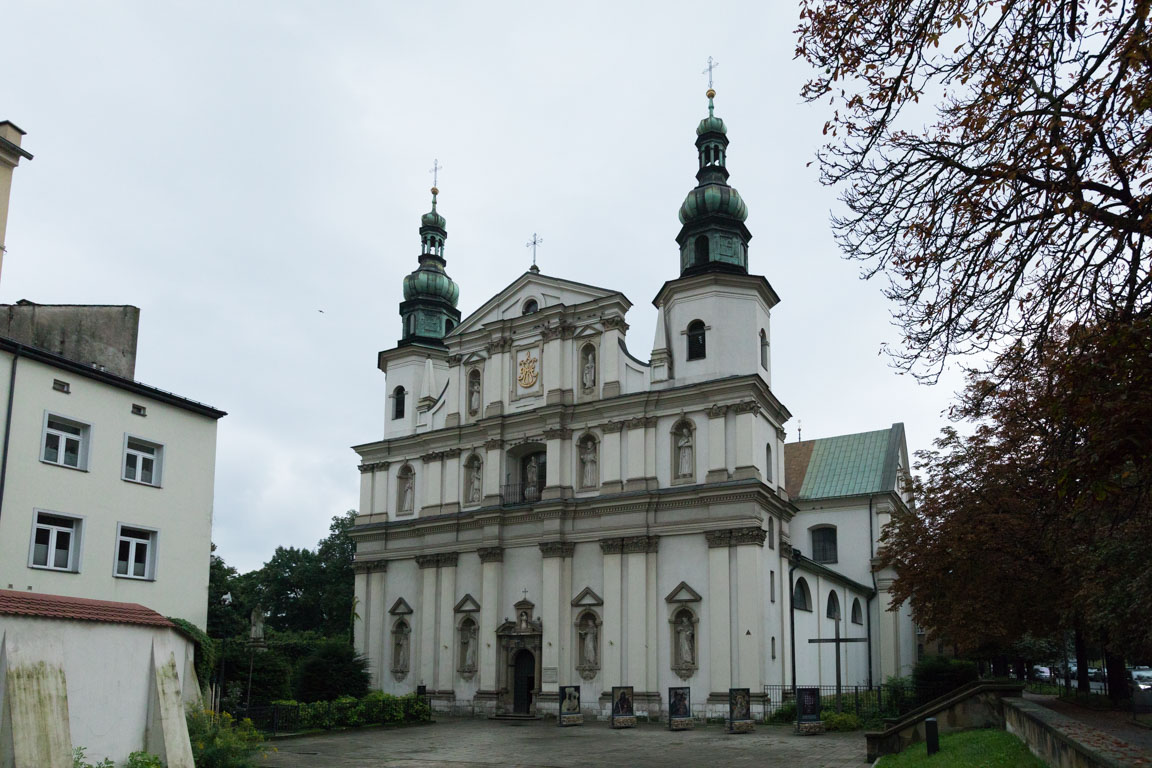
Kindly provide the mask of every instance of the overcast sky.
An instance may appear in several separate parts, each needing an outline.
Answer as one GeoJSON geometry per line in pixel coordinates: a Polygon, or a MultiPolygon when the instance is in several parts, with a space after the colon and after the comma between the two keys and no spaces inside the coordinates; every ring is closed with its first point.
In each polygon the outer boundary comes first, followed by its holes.
{"type": "Polygon", "coordinates": [[[773,315],[773,390],[793,414],[787,439],[812,438],[906,424],[910,450],[929,447],[959,379],[953,375],[928,388],[893,370],[880,345],[899,341],[880,282],[859,280],[860,265],[842,260],[827,225],[836,192],[820,186],[813,163],[827,106],[805,104],[797,96],[807,68],[795,59],[796,2],[397,3],[393,2],[34,2],[6,6],[0,115],[27,131],[23,147],[36,156],[15,171],[0,302],[133,304],[141,308],[137,379],[228,411],[219,428],[213,535],[221,556],[243,571],[261,566],[277,545],[314,546],[333,516],[357,505],[359,476],[350,446],[382,437],[386,399],[375,354],[400,338],[401,278],[417,266],[419,216],[429,209],[432,160],[442,162],[440,209],[447,219],[446,269],[461,287],[460,311],[466,316],[530,266],[526,241],[540,233],[539,265],[544,273],[620,290],[633,302],[627,345],[642,360],[650,355],[655,322],[651,300],[663,282],[678,275],[677,208],[696,181],[695,126],[706,113],[706,59],[716,57],[717,114],[729,125],[731,182],[749,204],[750,270],[765,275],[783,299],[773,315]]]}

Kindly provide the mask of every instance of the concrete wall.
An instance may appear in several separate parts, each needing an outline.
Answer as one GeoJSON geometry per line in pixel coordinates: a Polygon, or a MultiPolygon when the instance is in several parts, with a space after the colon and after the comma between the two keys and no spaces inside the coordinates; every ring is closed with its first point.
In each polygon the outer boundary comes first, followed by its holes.
{"type": "Polygon", "coordinates": [[[1025,742],[1032,753],[1047,763],[1050,768],[1110,768],[1127,763],[1129,756],[1120,751],[1115,752],[1107,745],[1115,741],[1109,738],[1096,741],[1098,746],[1089,746],[1080,741],[1086,731],[1083,724],[1032,702],[1022,699],[1006,700],[1004,702],[1004,728],[1025,742]]]}
{"type": "MultiPolygon", "coordinates": [[[[18,360],[4,496],[0,513],[0,587],[52,594],[139,603],[166,616],[182,617],[201,627],[206,625],[217,420],[23,357],[18,360]],[[80,518],[79,559],[75,571],[59,571],[29,566],[34,522],[38,510],[80,518]],[[82,470],[42,462],[40,457],[47,412],[90,425],[87,468],[82,470]],[[144,580],[114,576],[118,523],[156,531],[154,579],[144,580]],[[122,479],[126,434],[163,445],[162,485],[154,487],[122,479]],[[69,394],[53,389],[56,378],[69,382],[69,394]],[[144,404],[147,416],[132,415],[132,404],[144,404]]],[[[0,405],[7,401],[13,354],[0,352],[0,405]]],[[[0,407],[0,431],[5,413],[0,407]]]]}
{"type": "Polygon", "coordinates": [[[123,378],[134,379],[140,309],[134,306],[104,305],[42,305],[29,302],[19,302],[14,305],[0,305],[0,335],[59,355],[74,361],[102,368],[123,378]]]}

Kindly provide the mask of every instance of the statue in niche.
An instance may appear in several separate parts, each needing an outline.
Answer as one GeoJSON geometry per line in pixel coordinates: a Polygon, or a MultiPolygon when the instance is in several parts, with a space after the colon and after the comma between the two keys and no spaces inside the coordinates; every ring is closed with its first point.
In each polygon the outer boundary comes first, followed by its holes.
{"type": "Polygon", "coordinates": [[[524,496],[526,501],[536,501],[538,494],[539,467],[537,457],[534,455],[529,458],[525,468],[525,481],[524,496]]]}
{"type": "Polygon", "coordinates": [[[586,616],[583,622],[583,625],[579,632],[581,642],[580,645],[581,665],[591,667],[597,665],[597,628],[594,619],[590,616],[586,616]]]}
{"type": "Polygon", "coordinates": [[[518,629],[525,630],[529,629],[529,616],[527,611],[521,610],[518,616],[518,629]]]}
{"type": "Polygon", "coordinates": [[[481,403],[481,384],[478,376],[471,377],[469,388],[469,412],[475,414],[479,412],[481,403]]]}
{"type": "Polygon", "coordinates": [[[469,465],[468,482],[468,499],[469,503],[480,503],[482,496],[482,468],[479,461],[474,461],[469,465]]]}
{"type": "Polygon", "coordinates": [[[694,640],[694,632],[692,618],[686,613],[681,613],[676,625],[675,630],[677,641],[676,647],[677,651],[677,663],[681,666],[695,665],[694,640]]]}
{"type": "Polygon", "coordinates": [[[677,438],[677,469],[676,476],[681,478],[686,477],[692,477],[694,473],[693,448],[691,428],[686,424],[682,426],[677,438]]]}
{"type": "Polygon", "coordinates": [[[401,511],[407,513],[413,512],[414,496],[413,479],[412,475],[405,475],[401,481],[402,485],[401,492],[401,511]]]}
{"type": "Polygon", "coordinates": [[[594,389],[596,381],[595,356],[593,349],[588,348],[585,353],[582,371],[582,384],[584,389],[594,389]]]}
{"type": "Polygon", "coordinates": [[[477,640],[476,631],[474,625],[471,621],[465,621],[461,627],[460,632],[461,653],[462,663],[461,671],[469,671],[476,669],[476,644],[477,640]]]}
{"type": "Polygon", "coordinates": [[[580,451],[580,461],[582,466],[581,485],[587,488],[594,488],[598,483],[598,466],[597,445],[594,439],[588,439],[582,445],[580,451]]]}
{"type": "Polygon", "coordinates": [[[393,632],[393,663],[392,668],[394,672],[402,673],[407,672],[409,664],[409,631],[407,625],[401,621],[396,626],[393,632]]]}

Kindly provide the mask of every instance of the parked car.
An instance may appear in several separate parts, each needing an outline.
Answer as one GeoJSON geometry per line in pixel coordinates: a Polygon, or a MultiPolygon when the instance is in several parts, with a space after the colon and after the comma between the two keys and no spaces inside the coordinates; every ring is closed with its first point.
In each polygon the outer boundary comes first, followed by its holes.
{"type": "Polygon", "coordinates": [[[1048,681],[1052,679],[1052,672],[1049,667],[1041,666],[1034,666],[1032,670],[1033,679],[1040,681],[1048,681]]]}
{"type": "Polygon", "coordinates": [[[1104,681],[1104,674],[1103,670],[1096,668],[1089,668],[1088,672],[1088,676],[1090,681],[1095,681],[1100,682],[1104,681]]]}
{"type": "Polygon", "coordinates": [[[1152,670],[1133,670],[1129,684],[1131,690],[1134,695],[1139,691],[1152,691],[1152,670]]]}

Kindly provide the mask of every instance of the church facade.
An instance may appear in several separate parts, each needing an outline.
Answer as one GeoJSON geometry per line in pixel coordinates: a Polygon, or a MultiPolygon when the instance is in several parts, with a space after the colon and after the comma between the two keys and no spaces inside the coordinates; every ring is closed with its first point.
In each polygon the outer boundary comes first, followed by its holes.
{"type": "Polygon", "coordinates": [[[715,114],[711,89],[707,116],[697,127],[698,183],[680,208],[680,275],[664,284],[654,300],[659,317],[649,361],[634,358],[626,345],[628,301],[622,292],[527,271],[464,320],[457,309],[458,288],[445,272],[446,222],[434,203],[421,222],[419,268],[405,278],[401,342],[377,357],[386,378],[387,424],[384,439],[360,445],[361,498],[356,527],[356,647],[370,660],[374,686],[392,694],[426,688],[436,708],[492,713],[556,714],[560,685],[581,685],[584,711],[607,715],[612,686],[633,686],[637,715],[666,713],[669,686],[687,686],[696,716],[726,714],[729,688],[750,688],[754,715],[762,711],[776,686],[833,684],[838,652],[844,685],[865,684],[908,671],[915,644],[907,613],[887,611],[891,574],[874,574],[871,564],[886,514],[910,500],[899,483],[908,461],[901,425],[847,448],[818,441],[784,445],[789,412],[771,389],[771,314],[780,297],[764,277],[748,273],[747,207],[728,182],[726,125],[715,114]],[[853,643],[808,643],[837,636],[853,643]]]}

